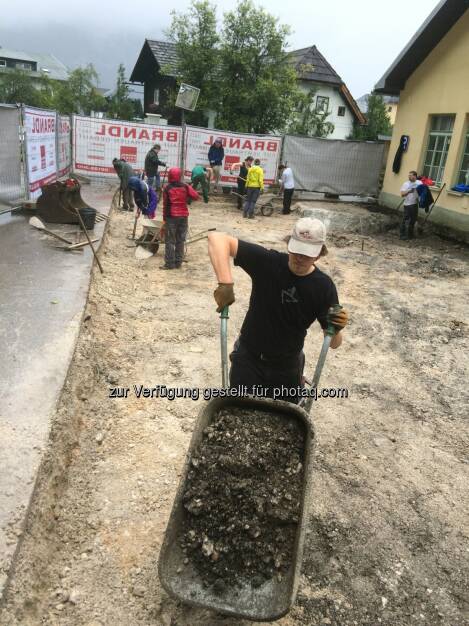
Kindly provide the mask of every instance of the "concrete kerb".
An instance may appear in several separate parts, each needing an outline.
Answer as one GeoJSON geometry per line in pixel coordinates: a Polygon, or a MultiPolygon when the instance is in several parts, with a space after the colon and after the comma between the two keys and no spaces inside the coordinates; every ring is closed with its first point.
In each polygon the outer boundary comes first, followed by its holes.
{"type": "MultiPolygon", "coordinates": [[[[4,399],[1,404],[0,440],[5,448],[0,457],[0,607],[8,589],[24,534],[28,526],[28,518],[37,489],[39,476],[50,450],[53,421],[73,359],[88,297],[93,272],[98,270],[90,249],[79,255],[55,250],[44,241],[42,234],[32,236],[25,216],[13,216],[2,222],[1,228],[7,228],[6,242],[15,234],[10,243],[12,257],[8,263],[8,249],[0,265],[4,266],[0,273],[9,302],[3,297],[5,320],[0,333],[0,339],[13,346],[4,351],[2,382],[2,392],[4,399]],[[49,300],[52,295],[60,298],[59,306],[44,316],[44,304],[56,303],[49,300]],[[25,250],[32,251],[28,262],[18,264],[15,254],[20,254],[25,250]],[[13,285],[8,284],[12,264],[16,269],[13,285]],[[50,271],[55,258],[60,258],[61,266],[50,271]],[[27,333],[30,327],[34,328],[38,337],[27,333]],[[47,282],[55,284],[41,289],[47,282]]],[[[107,220],[96,225],[95,232],[101,235],[98,251],[107,235],[107,220]]],[[[111,213],[111,193],[104,192],[106,205],[97,208],[111,213]]],[[[96,205],[104,191],[102,187],[97,188],[89,204],[96,205]]]]}

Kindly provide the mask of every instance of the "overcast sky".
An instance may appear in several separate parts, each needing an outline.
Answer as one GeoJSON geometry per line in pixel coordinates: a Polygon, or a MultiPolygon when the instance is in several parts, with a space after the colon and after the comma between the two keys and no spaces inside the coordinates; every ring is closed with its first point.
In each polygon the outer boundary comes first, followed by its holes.
{"type": "MultiPolygon", "coordinates": [[[[99,72],[101,86],[113,88],[118,64],[124,62],[129,77],[145,38],[164,38],[164,31],[171,22],[170,7],[183,12],[189,5],[188,0],[173,0],[167,3],[138,0],[122,3],[105,0],[81,0],[69,6],[58,0],[48,0],[47,7],[31,0],[8,4],[8,10],[3,12],[0,24],[0,46],[34,52],[51,52],[70,68],[92,62],[99,72]]],[[[335,0],[264,0],[260,4],[284,23],[291,26],[290,49],[302,48],[315,44],[342,78],[356,99],[370,91],[438,2],[434,0],[335,0]]],[[[237,6],[233,0],[217,0],[218,17],[237,6]]]]}

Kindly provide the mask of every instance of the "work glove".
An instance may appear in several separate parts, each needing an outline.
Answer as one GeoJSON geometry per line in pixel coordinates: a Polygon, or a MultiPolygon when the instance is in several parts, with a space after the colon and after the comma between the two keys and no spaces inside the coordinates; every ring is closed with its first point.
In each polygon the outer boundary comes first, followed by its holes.
{"type": "Polygon", "coordinates": [[[334,326],[336,333],[340,331],[347,325],[348,321],[348,314],[346,310],[342,308],[340,309],[335,309],[334,307],[330,307],[328,311],[327,318],[327,323],[334,326]]]}
{"type": "Polygon", "coordinates": [[[216,310],[220,314],[225,306],[229,306],[235,302],[234,289],[233,290],[234,283],[219,283],[217,288],[214,292],[214,298],[218,306],[216,310]]]}

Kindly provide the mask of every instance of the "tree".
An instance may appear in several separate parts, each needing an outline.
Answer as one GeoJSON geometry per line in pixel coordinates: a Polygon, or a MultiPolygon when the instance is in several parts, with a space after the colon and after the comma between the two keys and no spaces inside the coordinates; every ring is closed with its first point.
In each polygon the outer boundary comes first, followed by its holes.
{"type": "Polygon", "coordinates": [[[383,99],[380,95],[371,93],[368,97],[368,107],[366,116],[367,122],[365,126],[354,125],[354,129],[348,138],[351,139],[374,141],[378,139],[378,135],[384,135],[388,136],[392,134],[392,126],[383,99]]]}
{"type": "Polygon", "coordinates": [[[131,120],[135,114],[135,108],[133,102],[129,96],[129,88],[125,80],[125,68],[122,63],[118,66],[116,87],[114,95],[109,99],[108,108],[108,112],[109,116],[123,120],[131,120]]]}
{"type": "Polygon", "coordinates": [[[62,114],[71,114],[76,113],[89,115],[92,110],[106,110],[106,99],[100,94],[97,88],[98,79],[98,75],[93,65],[89,63],[85,68],[77,68],[70,73],[68,79],[59,85],[55,98],[55,106],[62,114]]]}
{"type": "Polygon", "coordinates": [[[53,107],[53,88],[51,79],[44,75],[34,85],[34,80],[29,72],[25,70],[13,69],[2,74],[0,85],[0,101],[8,104],[21,103],[32,106],[47,108],[53,107]]]}
{"type": "Polygon", "coordinates": [[[206,0],[193,0],[188,12],[184,14],[172,13],[172,23],[167,35],[176,44],[178,80],[198,87],[201,91],[196,111],[188,114],[188,120],[193,123],[202,123],[205,116],[204,111],[209,109],[217,110],[219,103],[219,66],[218,62],[219,54],[218,46],[219,38],[217,31],[216,8],[206,0]]]}
{"type": "Polygon", "coordinates": [[[290,30],[288,26],[280,25],[277,19],[261,8],[256,8],[247,0],[242,0],[235,10],[225,14],[220,54],[220,81],[221,105],[217,119],[217,127],[240,131],[260,133],[268,133],[283,128],[298,97],[299,90],[296,79],[296,73],[287,60],[286,45],[290,30]]]}
{"type": "Polygon", "coordinates": [[[295,111],[286,127],[286,131],[291,134],[312,136],[316,137],[325,138],[334,131],[334,123],[325,120],[331,113],[328,111],[316,111],[315,102],[317,88],[312,88],[307,92],[301,92],[298,97],[295,111]]]}

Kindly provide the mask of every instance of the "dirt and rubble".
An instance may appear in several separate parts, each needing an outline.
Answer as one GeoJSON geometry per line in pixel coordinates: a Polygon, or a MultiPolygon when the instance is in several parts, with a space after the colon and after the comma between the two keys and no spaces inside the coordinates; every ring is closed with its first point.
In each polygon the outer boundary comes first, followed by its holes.
{"type": "Polygon", "coordinates": [[[296,420],[259,410],[238,408],[232,405],[221,411],[204,431],[204,438],[190,458],[191,464],[183,497],[184,515],[180,539],[185,564],[193,563],[206,586],[212,585],[215,594],[223,594],[226,588],[246,584],[256,587],[275,576],[279,583],[291,566],[302,498],[303,472],[305,445],[304,427],[296,420]]]}
{"type": "MultiPolygon", "coordinates": [[[[302,575],[297,600],[289,615],[278,621],[279,626],[394,626],[429,625],[462,626],[469,623],[469,541],[468,504],[469,454],[467,428],[468,299],[469,287],[467,253],[460,245],[429,237],[413,242],[399,242],[396,229],[372,235],[342,232],[330,238],[330,253],[319,265],[332,276],[351,318],[342,348],[329,354],[321,383],[325,387],[348,388],[349,398],[317,400],[312,410],[316,434],[311,515],[307,530],[302,575]]],[[[132,385],[202,388],[220,387],[219,320],[212,297],[215,283],[204,240],[189,246],[187,262],[180,271],[161,272],[161,253],[148,261],[136,261],[127,237],[132,231],[132,215],[114,212],[101,253],[104,276],[95,271],[75,355],[60,401],[27,524],[0,616],[1,626],[240,626],[245,622],[180,605],[164,594],[157,577],[158,554],[195,420],[204,400],[200,395],[177,400],[137,397],[132,385]],[[110,387],[129,388],[127,397],[109,398],[110,387]]],[[[243,220],[232,204],[213,201],[192,206],[191,228],[194,233],[212,226],[280,250],[296,215],[243,220]]],[[[235,341],[250,294],[250,279],[237,267],[234,271],[237,300],[230,310],[229,341],[235,341]]],[[[306,343],[307,371],[311,373],[320,350],[321,334],[319,327],[310,330],[306,343]]],[[[333,212],[335,205],[314,203],[333,212]]]]}

